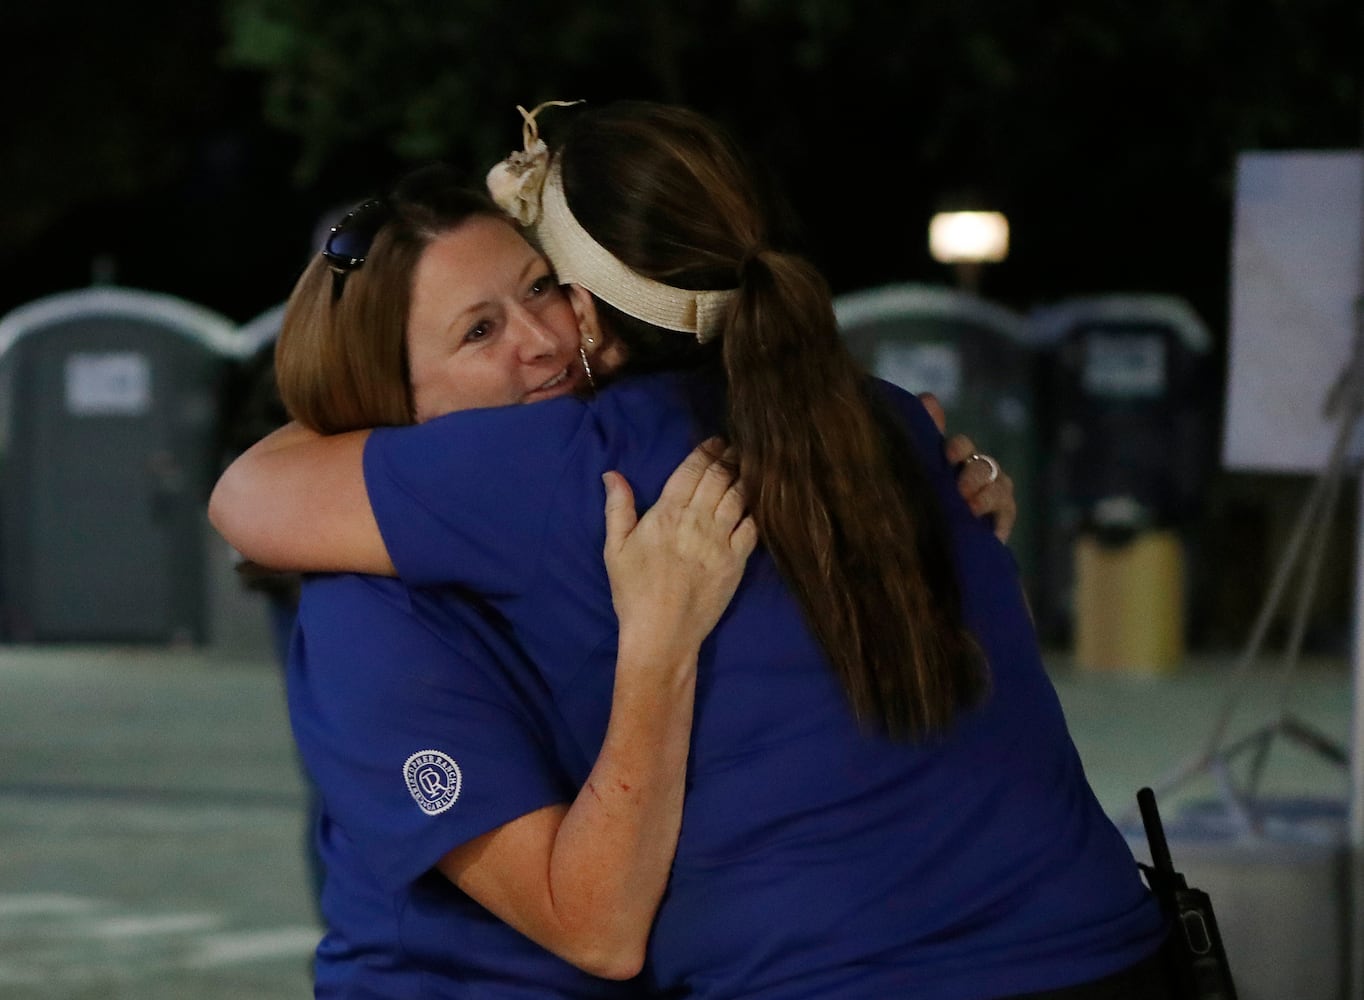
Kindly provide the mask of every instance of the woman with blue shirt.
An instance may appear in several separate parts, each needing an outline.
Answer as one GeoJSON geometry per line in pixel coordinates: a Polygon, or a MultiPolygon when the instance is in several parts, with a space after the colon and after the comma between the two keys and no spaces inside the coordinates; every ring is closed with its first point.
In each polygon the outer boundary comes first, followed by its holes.
{"type": "Polygon", "coordinates": [[[622,104],[580,114],[552,159],[530,124],[524,153],[512,158],[497,187],[566,282],[584,335],[584,366],[601,376],[622,344],[630,374],[586,399],[566,395],[539,407],[484,409],[356,436],[306,441],[296,433],[268,441],[229,472],[214,523],[247,555],[277,567],[395,570],[408,585],[468,587],[509,623],[555,706],[552,740],[590,760],[609,735],[616,629],[601,551],[601,470],[619,469],[646,503],[699,440],[720,431],[737,447],[740,483],[763,543],[699,658],[683,820],[666,891],[649,941],[643,981],[666,996],[999,998],[1009,996],[1162,997],[1155,956],[1166,928],[1125,843],[1093,798],[1047,677],[1009,555],[961,500],[937,430],[916,399],[860,373],[841,344],[826,286],[804,261],[769,247],[756,193],[735,152],[707,121],[680,109],[622,104]],[[325,484],[326,509],[314,511],[318,476],[325,484]],[[269,498],[274,508],[263,521],[251,505],[269,498]]]}
{"type": "MultiPolygon", "coordinates": [[[[553,704],[493,609],[454,591],[415,592],[393,580],[356,576],[309,577],[305,585],[287,673],[290,717],[303,757],[323,797],[318,843],[328,871],[321,902],[327,930],[314,966],[319,997],[619,996],[622,987],[573,966],[618,978],[633,973],[661,893],[678,831],[697,650],[735,588],[756,536],[724,466],[699,450],[679,469],[659,504],[638,523],[623,480],[607,506],[603,551],[617,597],[620,632],[610,731],[590,761],[554,740],[553,704]],[[521,909],[502,911],[544,949],[483,906],[516,889],[527,899],[521,909]],[[480,838],[480,854],[448,879],[440,873],[454,849],[480,838]],[[516,863],[502,866],[498,850],[509,850],[516,863]]],[[[379,233],[373,208],[347,218],[325,251],[354,269],[357,233],[372,244],[365,268],[334,273],[325,259],[305,273],[288,305],[280,338],[284,400],[316,425],[335,431],[349,420],[410,422],[464,407],[540,401],[571,391],[581,372],[576,319],[546,263],[486,197],[465,191],[447,169],[409,175],[386,203],[379,233]],[[343,335],[338,354],[350,368],[300,386],[294,352],[316,344],[318,317],[343,335]],[[449,322],[473,304],[479,327],[450,352],[449,322]]]]}

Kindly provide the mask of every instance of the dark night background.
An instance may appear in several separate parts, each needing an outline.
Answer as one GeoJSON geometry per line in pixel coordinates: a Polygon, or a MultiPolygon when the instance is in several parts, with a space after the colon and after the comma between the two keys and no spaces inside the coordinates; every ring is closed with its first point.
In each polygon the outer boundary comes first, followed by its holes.
{"type": "Polygon", "coordinates": [[[1340,0],[1251,0],[1247,2],[1063,3],[666,2],[621,15],[609,4],[228,1],[199,5],[143,0],[100,6],[55,0],[16,8],[7,19],[3,88],[7,98],[0,223],[4,307],[89,282],[92,258],[110,256],[119,284],[172,292],[244,321],[287,294],[317,215],[386,181],[398,167],[436,156],[481,169],[520,138],[513,106],[552,97],[655,97],[694,105],[728,122],[772,169],[804,222],[806,242],[839,291],[895,280],[949,281],[925,252],[926,219],[937,207],[972,196],[1008,213],[1015,233],[1012,258],[989,274],[987,294],[1016,307],[1085,291],[1142,290],[1183,294],[1217,332],[1224,328],[1231,185],[1238,150],[1357,147],[1364,124],[1360,87],[1364,32],[1360,5],[1340,0]]]}
{"type": "MultiPolygon", "coordinates": [[[[515,105],[555,98],[648,97],[690,104],[725,121],[770,170],[803,225],[800,239],[839,293],[893,281],[952,282],[952,274],[927,256],[926,227],[935,209],[972,202],[1006,212],[1012,227],[1012,255],[985,275],[984,295],[1017,309],[1091,292],[1157,292],[1185,297],[1225,348],[1232,183],[1239,150],[1358,148],[1364,128],[1364,6],[1352,0],[1125,0],[865,2],[854,0],[670,0],[628,8],[605,2],[222,0],[203,4],[147,0],[101,5],[52,0],[7,11],[0,85],[6,99],[0,155],[0,314],[40,296],[86,285],[98,269],[123,286],[172,293],[244,323],[287,297],[320,217],[382,185],[402,167],[439,156],[477,175],[520,141],[515,105]]],[[[1259,591],[1229,610],[1227,639],[1238,638],[1259,591]]],[[[1211,501],[1236,507],[1244,486],[1211,501]]]]}

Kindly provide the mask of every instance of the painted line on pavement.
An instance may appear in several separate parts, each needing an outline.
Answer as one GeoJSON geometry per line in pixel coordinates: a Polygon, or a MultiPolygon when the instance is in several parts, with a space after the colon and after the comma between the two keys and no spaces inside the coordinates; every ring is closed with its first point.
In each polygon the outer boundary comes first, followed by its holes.
{"type": "Polygon", "coordinates": [[[72,925],[73,932],[80,935],[110,939],[121,939],[154,936],[166,936],[207,931],[222,926],[223,920],[220,915],[205,913],[185,913],[142,917],[134,916],[114,917],[96,920],[85,921],[72,925]]]}
{"type": "Polygon", "coordinates": [[[180,963],[185,967],[198,969],[246,963],[272,959],[291,958],[310,955],[315,951],[321,936],[320,929],[312,926],[287,926],[269,930],[230,932],[207,936],[196,944],[195,949],[180,963]]]}
{"type": "Polygon", "coordinates": [[[33,894],[0,894],[0,919],[51,916],[66,916],[90,912],[100,905],[98,901],[88,898],[59,894],[31,893],[33,894]]]}

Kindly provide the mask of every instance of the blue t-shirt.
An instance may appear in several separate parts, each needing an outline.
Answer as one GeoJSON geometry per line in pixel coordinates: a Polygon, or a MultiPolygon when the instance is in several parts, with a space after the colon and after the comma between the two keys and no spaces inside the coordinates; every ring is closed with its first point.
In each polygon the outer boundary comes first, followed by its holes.
{"type": "Polygon", "coordinates": [[[482,833],[545,805],[570,801],[585,770],[573,747],[556,745],[555,738],[566,731],[538,672],[525,660],[493,612],[451,593],[410,591],[398,580],[352,575],[310,577],[304,586],[287,678],[290,715],[301,754],[324,799],[317,844],[327,873],[321,902],[327,928],[315,961],[316,996],[349,1000],[590,998],[600,1000],[638,995],[638,986],[595,979],[549,953],[482,908],[432,867],[448,851],[482,833]]]}
{"type": "MultiPolygon", "coordinates": [[[[984,998],[1039,990],[1097,979],[1151,954],[1164,926],[1129,849],[1092,794],[1048,680],[1010,554],[960,500],[935,427],[915,397],[882,383],[935,487],[949,526],[967,622],[989,658],[992,691],[944,737],[917,745],[891,742],[859,728],[797,603],[761,547],[751,560],[737,595],[702,651],[684,817],[674,868],[649,945],[646,979],[669,996],[984,998]]],[[[611,701],[616,632],[605,569],[602,471],[616,468],[628,478],[642,507],[655,501],[667,476],[714,424],[716,387],[701,376],[672,373],[625,380],[590,400],[563,399],[531,407],[464,412],[416,427],[375,431],[365,451],[366,485],[384,540],[404,582],[417,586],[460,584],[479,593],[508,620],[547,688],[564,732],[555,741],[591,761],[602,743],[611,701]]]]}

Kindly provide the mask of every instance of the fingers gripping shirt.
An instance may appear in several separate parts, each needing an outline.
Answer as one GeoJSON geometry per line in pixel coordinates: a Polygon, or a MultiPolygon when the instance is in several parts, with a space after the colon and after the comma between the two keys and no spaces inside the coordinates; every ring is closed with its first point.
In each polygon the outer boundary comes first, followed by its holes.
{"type": "Polygon", "coordinates": [[[614,666],[616,624],[602,552],[605,539],[603,471],[624,470],[641,510],[655,502],[668,475],[710,428],[704,408],[706,396],[692,379],[662,376],[626,381],[592,400],[562,399],[533,405],[460,412],[413,427],[378,429],[369,437],[364,456],[366,486],[384,541],[403,581],[412,586],[455,584],[478,593],[510,621],[520,642],[550,688],[589,721],[585,727],[599,737],[582,748],[594,759],[609,713],[609,701],[572,687],[586,663],[609,670],[614,666]]]}

